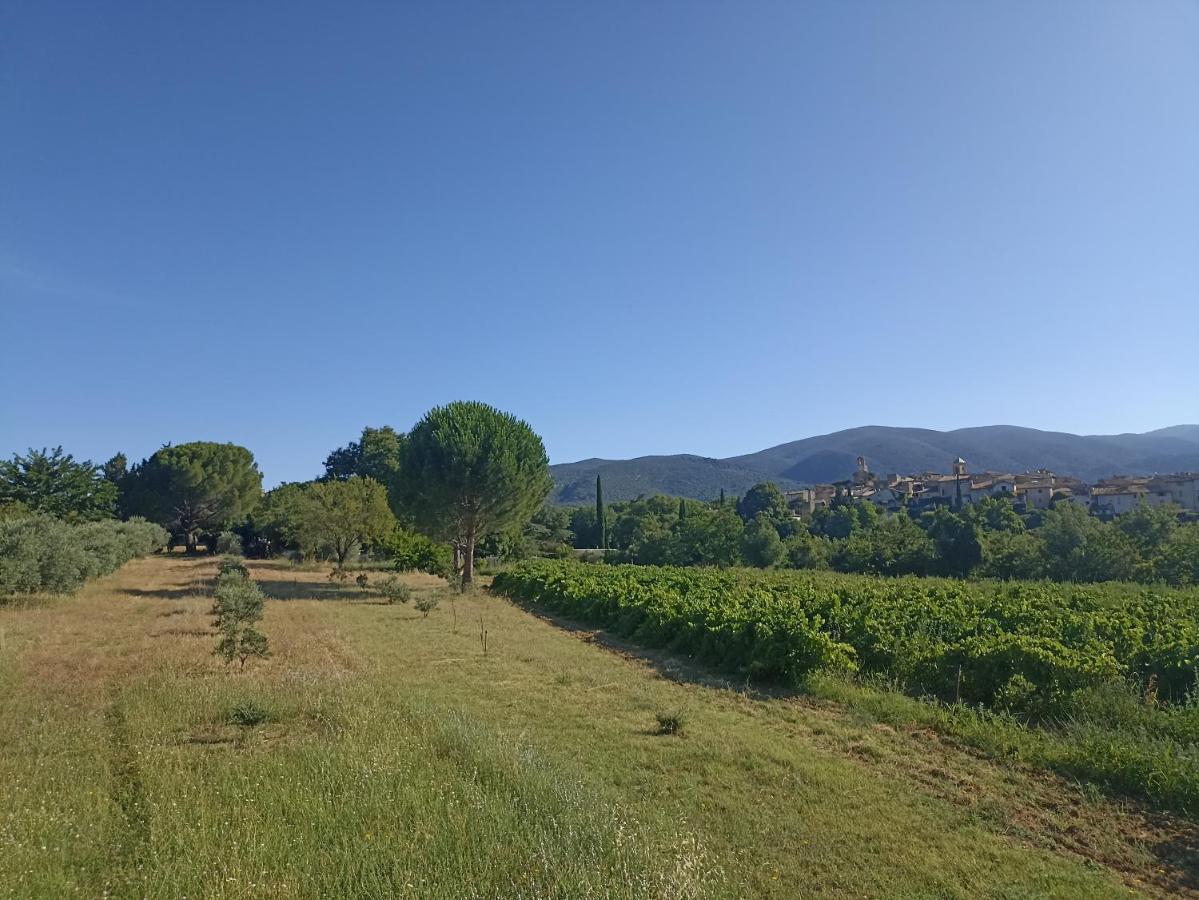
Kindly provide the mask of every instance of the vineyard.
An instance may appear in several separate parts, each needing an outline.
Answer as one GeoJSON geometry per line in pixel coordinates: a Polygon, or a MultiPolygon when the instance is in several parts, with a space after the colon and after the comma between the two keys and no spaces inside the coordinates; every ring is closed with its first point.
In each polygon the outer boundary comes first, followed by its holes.
{"type": "Polygon", "coordinates": [[[545,610],[600,627],[647,646],[667,649],[744,678],[798,685],[810,674],[830,671],[884,679],[909,694],[966,707],[986,717],[1058,731],[1069,726],[1105,692],[1136,696],[1128,733],[1119,733],[1120,722],[1108,722],[1098,739],[1106,748],[1076,748],[1066,769],[1148,796],[1166,806],[1199,812],[1198,708],[1193,700],[1199,663],[1199,593],[1119,584],[1087,585],[1017,582],[974,582],[913,578],[891,579],[823,573],[595,565],[537,560],[521,564],[495,578],[495,590],[545,610]]]}

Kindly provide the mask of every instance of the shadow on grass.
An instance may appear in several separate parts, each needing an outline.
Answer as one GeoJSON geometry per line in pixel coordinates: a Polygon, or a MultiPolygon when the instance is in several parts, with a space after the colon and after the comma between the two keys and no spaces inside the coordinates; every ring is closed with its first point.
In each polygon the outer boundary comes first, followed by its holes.
{"type": "Polygon", "coordinates": [[[366,592],[352,583],[348,584],[332,582],[327,583],[297,580],[263,580],[255,578],[255,582],[268,598],[279,600],[310,600],[372,603],[386,605],[386,601],[373,592],[366,592]]]}
{"type": "Polygon", "coordinates": [[[169,588],[157,589],[121,588],[121,592],[132,597],[172,600],[179,600],[206,596],[209,592],[207,582],[183,588],[167,589],[169,588]]]}

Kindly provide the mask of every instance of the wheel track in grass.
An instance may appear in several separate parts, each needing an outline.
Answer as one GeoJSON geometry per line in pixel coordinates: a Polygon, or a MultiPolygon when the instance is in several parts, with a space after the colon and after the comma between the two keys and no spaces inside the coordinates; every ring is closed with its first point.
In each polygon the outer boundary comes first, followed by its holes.
{"type": "Polygon", "coordinates": [[[119,812],[119,817],[111,843],[115,868],[122,882],[129,883],[134,879],[149,850],[151,838],[151,825],[148,801],[136,754],[129,740],[127,717],[122,699],[118,695],[104,711],[108,742],[108,761],[111,774],[109,793],[119,812]]]}

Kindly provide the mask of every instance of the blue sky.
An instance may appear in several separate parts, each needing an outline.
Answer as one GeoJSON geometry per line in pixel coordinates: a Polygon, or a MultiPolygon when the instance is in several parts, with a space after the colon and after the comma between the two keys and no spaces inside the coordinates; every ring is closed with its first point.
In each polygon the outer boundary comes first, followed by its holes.
{"type": "Polygon", "coordinates": [[[524,417],[544,436],[552,462],[682,451],[722,457],[853,425],[888,424],[942,428],[1001,423],[1084,432],[1137,431],[1199,419],[1199,4],[1187,2],[777,2],[413,4],[0,2],[0,454],[55,443],[100,461],[119,449],[138,459],[167,441],[234,440],[253,449],[270,482],[314,476],[324,456],[369,424],[409,428],[430,405],[480,398],[524,417]]]}

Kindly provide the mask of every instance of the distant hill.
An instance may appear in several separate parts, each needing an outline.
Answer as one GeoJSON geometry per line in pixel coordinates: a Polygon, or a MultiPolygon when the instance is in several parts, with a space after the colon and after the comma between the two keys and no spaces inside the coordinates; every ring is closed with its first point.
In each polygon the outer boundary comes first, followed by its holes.
{"type": "Polygon", "coordinates": [[[1017,473],[1042,468],[1092,481],[1112,475],[1199,470],[1199,425],[1179,425],[1140,434],[1098,435],[1084,436],[1012,426],[998,425],[945,431],[879,426],[866,426],[790,442],[747,455],[722,459],[683,454],[620,460],[589,459],[550,467],[556,484],[553,501],[563,504],[593,503],[596,474],[602,475],[607,500],[622,500],[660,493],[707,499],[717,497],[722,487],[730,497],[742,493],[755,483],[769,479],[785,489],[812,483],[825,483],[850,477],[858,456],[864,456],[871,471],[882,474],[949,470],[951,460],[959,455],[966,459],[971,471],[996,470],[1017,473]]]}

